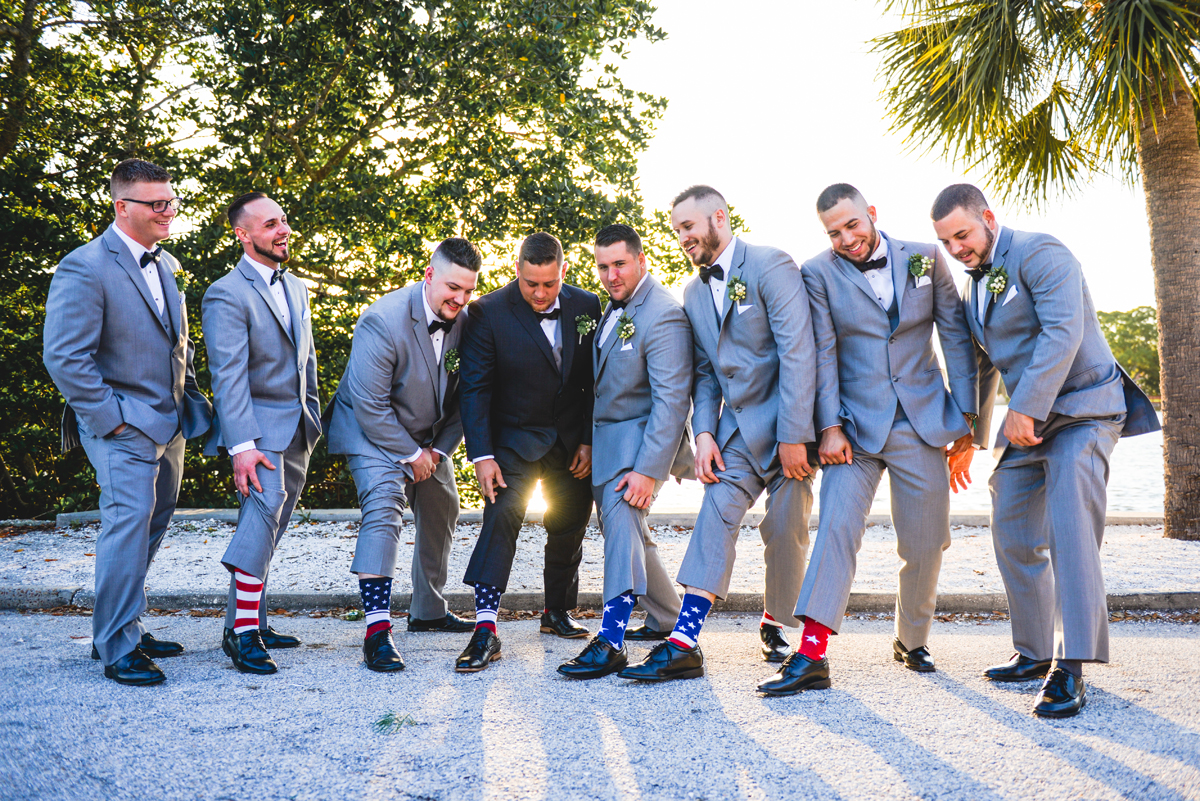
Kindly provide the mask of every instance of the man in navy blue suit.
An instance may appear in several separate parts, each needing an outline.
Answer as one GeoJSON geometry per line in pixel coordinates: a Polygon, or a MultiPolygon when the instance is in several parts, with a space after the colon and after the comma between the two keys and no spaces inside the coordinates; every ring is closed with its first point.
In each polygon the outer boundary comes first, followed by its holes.
{"type": "Polygon", "coordinates": [[[591,513],[591,428],[594,397],[591,348],[601,309],[597,295],[563,283],[566,270],[561,242],[544,231],[527,237],[521,245],[515,280],[469,305],[461,365],[461,409],[466,447],[485,499],[483,526],[463,580],[476,588],[476,630],[454,667],[459,672],[479,672],[501,653],[495,622],[501,594],[506,590],[517,540],[532,491],[540,478],[548,507],[544,520],[547,536],[544,573],[545,603],[540,630],[566,638],[585,637],[590,632],[567,614],[578,602],[578,568],[582,555],[582,541],[591,513]]]}

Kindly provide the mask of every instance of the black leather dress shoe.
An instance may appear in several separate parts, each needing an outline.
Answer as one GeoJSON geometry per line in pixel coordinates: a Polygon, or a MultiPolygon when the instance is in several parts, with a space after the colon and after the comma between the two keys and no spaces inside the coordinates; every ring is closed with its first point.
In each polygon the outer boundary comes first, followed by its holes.
{"type": "Polygon", "coordinates": [[[595,679],[614,673],[628,666],[628,651],[623,645],[618,651],[604,637],[594,636],[580,655],[558,667],[559,673],[570,678],[581,679],[595,679]]]}
{"type": "Polygon", "coordinates": [[[627,679],[645,681],[661,681],[702,677],[705,673],[704,658],[699,645],[691,649],[680,647],[668,640],[656,646],[641,662],[629,665],[617,673],[618,677],[627,679]]]}
{"type": "Polygon", "coordinates": [[[669,630],[663,631],[652,629],[643,624],[636,627],[627,629],[625,635],[625,640],[642,641],[665,640],[671,633],[669,630]]]}
{"type": "Polygon", "coordinates": [[[274,631],[269,625],[266,629],[260,629],[259,631],[263,644],[269,650],[278,648],[282,649],[299,647],[302,643],[297,637],[289,635],[284,635],[274,631]]]}
{"type": "Polygon", "coordinates": [[[380,672],[394,672],[404,670],[406,666],[394,643],[390,626],[366,638],[363,645],[364,659],[366,665],[370,670],[380,672]]]}
{"type": "Polygon", "coordinates": [[[915,649],[909,650],[896,638],[893,643],[893,654],[895,661],[903,662],[906,667],[917,672],[934,672],[936,668],[934,660],[926,645],[915,649]]]}
{"type": "Polygon", "coordinates": [[[468,645],[455,661],[455,672],[478,672],[486,668],[493,661],[501,658],[501,640],[489,629],[481,627],[476,629],[468,645]]]}
{"type": "Polygon", "coordinates": [[[1086,687],[1083,679],[1061,668],[1057,668],[1050,671],[1037,697],[1033,712],[1040,717],[1055,718],[1071,717],[1078,714],[1086,704],[1086,687]]]}
{"type": "Polygon", "coordinates": [[[222,645],[223,652],[230,658],[234,665],[240,672],[263,675],[275,673],[279,667],[271,657],[264,644],[259,629],[254,629],[238,634],[230,628],[225,628],[222,645]]]}
{"type": "Polygon", "coordinates": [[[984,677],[994,681],[1007,682],[1020,682],[1043,678],[1048,672],[1051,664],[1051,660],[1038,661],[1022,655],[1018,652],[1006,663],[988,668],[984,672],[984,677]]]}
{"type": "MultiPolygon", "coordinates": [[[[152,659],[177,656],[183,653],[185,647],[180,643],[156,639],[151,633],[145,632],[140,640],[139,649],[148,657],[152,659]]],[[[100,656],[94,644],[90,655],[93,660],[99,660],[100,656]]]]}
{"type": "Polygon", "coordinates": [[[449,611],[444,618],[421,620],[410,617],[407,626],[407,632],[448,632],[459,633],[471,631],[475,628],[475,622],[458,616],[449,611]]]}
{"type": "Polygon", "coordinates": [[[829,674],[829,664],[827,659],[813,660],[795,651],[787,657],[777,673],[771,678],[756,687],[759,692],[772,696],[784,696],[793,695],[805,690],[814,689],[828,689],[831,685],[829,674]]]}
{"type": "Polygon", "coordinates": [[[104,675],[108,678],[112,679],[121,684],[135,686],[143,686],[156,684],[164,681],[166,677],[162,670],[145,654],[138,648],[136,648],[111,665],[104,666],[104,675]]]}
{"type": "Polygon", "coordinates": [[[544,633],[550,633],[560,637],[569,639],[587,637],[590,633],[588,629],[573,619],[566,610],[556,609],[549,609],[541,614],[540,625],[540,631],[544,633]]]}
{"type": "Polygon", "coordinates": [[[769,663],[782,663],[792,652],[790,645],[781,627],[765,624],[761,624],[760,631],[761,649],[763,660],[769,663]]]}

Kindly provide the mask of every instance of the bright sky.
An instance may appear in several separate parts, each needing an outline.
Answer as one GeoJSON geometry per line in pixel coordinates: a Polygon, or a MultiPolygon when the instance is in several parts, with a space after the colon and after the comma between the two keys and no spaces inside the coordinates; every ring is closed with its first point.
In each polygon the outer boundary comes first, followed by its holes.
{"type": "MultiPolygon", "coordinates": [[[[871,53],[867,40],[903,26],[899,18],[870,0],[744,0],[736,4],[711,0],[659,0],[655,21],[670,37],[654,45],[638,42],[620,72],[628,87],[667,97],[671,101],[652,144],[639,163],[642,193],[650,208],[666,208],[675,193],[696,182],[715,186],[748,222],[750,241],[782,247],[799,262],[829,246],[814,211],[815,198],[826,185],[842,181],[854,184],[878,210],[880,228],[898,238],[934,242],[928,211],[936,193],[950,183],[982,180],[936,157],[907,155],[902,137],[889,133],[876,76],[880,56],[871,53]]],[[[1126,187],[1116,180],[1100,176],[1074,198],[1057,198],[1041,213],[1000,205],[983,186],[1002,224],[1056,235],[1081,259],[1098,310],[1122,310],[1155,303],[1147,226],[1142,189],[1126,187]]]]}

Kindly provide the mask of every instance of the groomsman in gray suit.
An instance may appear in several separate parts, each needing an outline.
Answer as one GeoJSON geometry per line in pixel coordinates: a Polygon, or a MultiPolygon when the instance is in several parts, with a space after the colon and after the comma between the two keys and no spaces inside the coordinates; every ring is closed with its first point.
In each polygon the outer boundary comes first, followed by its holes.
{"type": "Polygon", "coordinates": [[[241,503],[236,531],[221,561],[232,574],[222,647],[240,672],[271,674],[278,669],[268,649],[299,647],[299,639],[277,633],[267,625],[264,595],[271,560],[304,487],[309,457],[321,433],[316,361],[306,286],[286,272],[291,231],[282,208],[262,192],[250,192],[232,201],[226,216],[244,252],[236,267],[209,287],[202,302],[202,321],[212,380],[216,417],[205,453],[216,454],[219,446],[227,449],[232,459],[235,484],[241,503]]]}
{"type": "Polygon", "coordinates": [[[44,336],[44,365],[67,403],[62,424],[64,452],[81,443],[95,471],[100,490],[101,533],[96,544],[93,658],[103,659],[105,676],[123,684],[142,685],[162,682],[166,677],[152,659],[182,653],[182,644],[156,640],[139,620],[146,608],[145,577],[173,515],[180,487],[185,439],[203,436],[210,424],[213,409],[197,388],[183,287],[186,281],[178,261],[160,247],[182,202],[172,190],[168,171],[149,162],[131,158],[116,165],[110,182],[116,220],[102,235],[67,255],[57,266],[48,295],[44,336]]]}
{"type": "Polygon", "coordinates": [[[599,678],[624,668],[629,661],[623,640],[665,636],[657,631],[680,612],[680,601],[646,523],[647,512],[663,483],[671,476],[694,478],[688,421],[692,379],[691,328],[682,306],[649,274],[640,236],[629,225],[617,224],[602,228],[595,240],[596,271],[611,299],[601,318],[593,352],[595,383],[593,430],[592,486],[605,545],[603,619],[599,630],[579,656],[559,667],[559,673],[577,679],[599,678]],[[648,611],[647,625],[627,630],[633,607],[639,603],[648,611]]]}
{"type": "MultiPolygon", "coordinates": [[[[1103,540],[1110,455],[1118,438],[1160,429],[1152,404],[1118,364],[1104,338],[1080,264],[1063,244],[1051,236],[1001,227],[978,188],[960,183],[941,191],[930,210],[934,228],[945,249],[969,270],[962,301],[980,364],[980,414],[974,442],[977,447],[986,447],[997,382],[1002,379],[1011,401],[994,445],[1001,455],[990,480],[993,543],[1006,589],[1016,652],[1008,663],[988,669],[984,675],[995,681],[1022,681],[1046,676],[1032,711],[1042,717],[1067,717],[1077,714],[1087,701],[1081,663],[1109,661],[1108,614],[1099,551],[1103,540]]],[[[970,450],[958,462],[951,471],[969,467],[970,450]]]]}
{"type": "Polygon", "coordinates": [[[391,633],[390,604],[404,506],[413,508],[415,530],[409,631],[471,632],[475,624],[450,613],[443,595],[452,540],[460,511],[451,455],[464,438],[459,408],[458,348],[466,318],[464,310],[474,290],[482,260],[479,250],[464,238],[450,238],[436,247],[422,281],[387,294],[364,311],[356,325],[350,357],[335,397],[326,413],[330,416],[328,445],[330,453],[346,454],[358,492],[362,518],[351,571],[357,574],[367,627],[363,650],[367,668],[382,673],[405,669],[391,633]]]}
{"type": "Polygon", "coordinates": [[[693,426],[696,433],[695,471],[707,489],[677,580],[686,590],[674,631],[646,659],[617,673],[624,678],[655,681],[703,676],[704,658],[696,639],[714,600],[728,594],[741,519],[765,489],[768,493],[767,513],[759,527],[766,565],[764,604],[771,621],[794,626],[793,610],[803,580],[816,453],[810,460],[807,444],[814,441],[813,412],[815,357],[807,294],[799,269],[788,255],[774,248],[750,245],[731,235],[727,203],[714,188],[693,185],[673,201],[672,226],[700,276],[685,287],[684,306],[694,332],[693,426]]]}
{"type": "Polygon", "coordinates": [[[806,622],[797,652],[788,657],[778,674],[758,687],[764,694],[783,695],[829,686],[829,666],[825,654],[829,636],[840,630],[870,509],[884,469],[890,480],[893,519],[900,562],[893,657],[915,671],[930,672],[936,668],[928,646],[943,550],[950,546],[948,451],[956,455],[972,448],[971,424],[977,413],[977,370],[973,346],[952,276],[936,246],[894,239],[876,228],[876,211],[855,187],[845,183],[828,186],[817,198],[816,209],[832,248],[805,262],[802,271],[809,296],[817,355],[816,427],[821,431],[819,454],[823,469],[819,528],[795,614],[806,622]],[[949,393],[931,342],[935,322],[947,368],[949,393]]]}

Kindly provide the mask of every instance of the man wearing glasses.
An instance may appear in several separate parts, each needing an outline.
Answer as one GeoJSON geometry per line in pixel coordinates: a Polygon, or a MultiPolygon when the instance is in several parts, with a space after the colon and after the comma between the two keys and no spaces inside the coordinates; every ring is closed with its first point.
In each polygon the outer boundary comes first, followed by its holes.
{"type": "Polygon", "coordinates": [[[103,659],[105,676],[123,684],[143,685],[159,683],[166,677],[152,659],[181,654],[183,645],[154,639],[139,619],[147,607],[144,578],[174,513],[183,469],[184,440],[205,434],[211,423],[213,409],[196,385],[180,263],[160,247],[180,206],[164,168],[133,158],[117,165],[110,180],[116,220],[101,236],[67,255],[57,267],[48,296],[44,337],[44,364],[67,403],[62,424],[64,451],[82,444],[100,485],[101,533],[96,546],[93,658],[103,659]]]}

